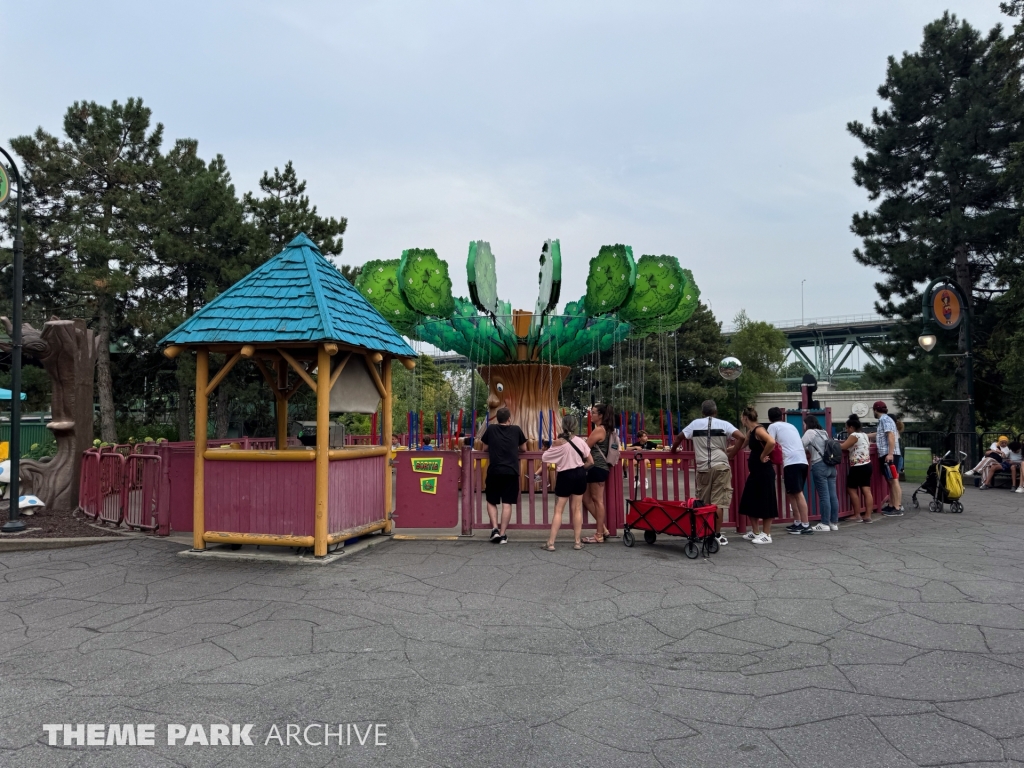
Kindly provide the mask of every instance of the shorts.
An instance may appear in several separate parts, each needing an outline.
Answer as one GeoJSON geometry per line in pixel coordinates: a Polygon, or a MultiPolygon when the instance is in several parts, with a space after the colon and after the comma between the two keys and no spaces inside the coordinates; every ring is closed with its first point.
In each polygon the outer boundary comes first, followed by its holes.
{"type": "Polygon", "coordinates": [[[519,496],[519,474],[493,474],[489,471],[487,472],[485,494],[487,503],[492,505],[505,504],[516,504],[519,496]]]}
{"type": "MultiPolygon", "coordinates": [[[[888,467],[884,455],[877,457],[879,466],[881,471],[882,478],[887,481],[889,480],[888,467]]],[[[898,470],[897,459],[900,457],[894,456],[893,459],[893,464],[898,470]]]]}
{"type": "Polygon", "coordinates": [[[1007,461],[1003,461],[1000,466],[1003,471],[1008,472],[1011,470],[1011,463],[1007,461]]]}
{"type": "Polygon", "coordinates": [[[603,483],[607,481],[610,473],[607,468],[600,468],[593,466],[588,469],[586,477],[587,483],[603,483]]]}
{"type": "Polygon", "coordinates": [[[803,493],[808,473],[808,465],[804,464],[790,464],[783,467],[783,474],[785,490],[786,494],[794,494],[803,493]]]}
{"type": "Polygon", "coordinates": [[[713,467],[708,470],[696,472],[696,493],[698,498],[707,504],[726,509],[731,505],[733,493],[731,467],[713,467]]]}
{"type": "Polygon", "coordinates": [[[870,487],[871,482],[872,470],[870,462],[859,465],[851,466],[848,472],[846,484],[848,489],[855,488],[870,487]]]}
{"type": "Polygon", "coordinates": [[[904,466],[904,459],[903,455],[894,455],[894,463],[901,474],[904,466]]]}
{"type": "Polygon", "coordinates": [[[566,498],[575,495],[583,495],[587,489],[587,471],[583,466],[563,471],[557,473],[555,487],[555,496],[562,498],[566,498]]]}

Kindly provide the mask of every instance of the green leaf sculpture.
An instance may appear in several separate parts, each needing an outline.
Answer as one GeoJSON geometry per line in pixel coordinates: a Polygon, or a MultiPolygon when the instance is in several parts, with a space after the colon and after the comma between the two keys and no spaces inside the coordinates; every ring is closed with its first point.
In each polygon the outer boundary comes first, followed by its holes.
{"type": "Polygon", "coordinates": [[[421,318],[420,314],[408,306],[402,298],[398,280],[399,259],[391,260],[373,260],[366,263],[356,280],[355,287],[396,330],[404,334],[410,333],[413,327],[421,318]]]}
{"type": "Polygon", "coordinates": [[[496,264],[489,243],[482,241],[471,242],[467,262],[467,275],[471,301],[480,311],[493,315],[499,313],[499,302],[497,291],[496,264]]]}
{"type": "Polygon", "coordinates": [[[652,333],[659,333],[675,331],[689,319],[699,305],[700,291],[695,282],[691,270],[683,268],[682,273],[684,278],[683,293],[674,309],[666,315],[645,320],[636,320],[631,322],[632,329],[630,335],[635,338],[641,338],[652,333]]]}
{"type": "Polygon", "coordinates": [[[635,287],[628,301],[619,312],[619,317],[628,322],[647,320],[666,315],[675,308],[683,294],[684,275],[677,259],[671,256],[643,255],[638,261],[635,287]]]}
{"type": "Polygon", "coordinates": [[[597,257],[591,260],[587,281],[587,289],[584,301],[584,308],[586,313],[593,316],[615,312],[628,301],[633,290],[637,274],[637,268],[634,262],[631,247],[623,245],[602,246],[597,257]]]}
{"type": "Polygon", "coordinates": [[[433,249],[410,249],[403,252],[397,275],[403,298],[410,308],[423,315],[445,318],[451,315],[455,308],[447,263],[439,257],[433,249]]]}

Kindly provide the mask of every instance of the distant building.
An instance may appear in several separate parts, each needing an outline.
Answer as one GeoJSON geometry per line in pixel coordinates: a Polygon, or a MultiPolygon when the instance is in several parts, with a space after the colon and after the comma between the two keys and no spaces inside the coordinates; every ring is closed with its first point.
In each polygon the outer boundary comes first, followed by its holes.
{"type": "MultiPolygon", "coordinates": [[[[887,404],[891,415],[898,413],[897,397],[902,394],[902,390],[894,389],[849,390],[841,391],[829,389],[827,383],[819,383],[818,388],[812,397],[823,408],[832,408],[832,423],[840,425],[852,414],[857,414],[865,425],[874,425],[876,421],[872,409],[873,403],[880,400],[887,404]]],[[[767,422],[767,410],[773,407],[796,409],[800,407],[801,397],[800,392],[771,392],[758,395],[754,404],[761,422],[767,422]]],[[[921,421],[920,415],[907,412],[903,414],[903,421],[909,427],[921,421]]]]}

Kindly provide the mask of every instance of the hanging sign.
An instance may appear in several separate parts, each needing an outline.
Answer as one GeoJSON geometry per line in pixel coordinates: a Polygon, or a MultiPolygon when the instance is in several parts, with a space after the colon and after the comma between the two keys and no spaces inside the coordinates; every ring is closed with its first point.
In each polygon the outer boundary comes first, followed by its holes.
{"type": "Polygon", "coordinates": [[[7,169],[0,163],[0,205],[3,205],[9,197],[11,188],[7,169]]]}
{"type": "Polygon", "coordinates": [[[932,309],[934,318],[938,325],[945,329],[950,330],[957,328],[963,319],[963,311],[957,291],[945,286],[940,286],[932,293],[932,309]]]}
{"type": "Polygon", "coordinates": [[[435,494],[436,496],[438,478],[435,477],[420,478],[420,490],[422,493],[435,494]]]}
{"type": "Polygon", "coordinates": [[[442,456],[437,458],[412,458],[412,471],[419,473],[424,473],[438,475],[442,474],[443,460],[442,456]]]}

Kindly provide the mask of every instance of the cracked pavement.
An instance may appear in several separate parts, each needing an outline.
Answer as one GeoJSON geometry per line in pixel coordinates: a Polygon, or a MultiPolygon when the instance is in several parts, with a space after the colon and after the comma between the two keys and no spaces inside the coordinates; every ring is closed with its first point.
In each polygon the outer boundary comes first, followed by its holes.
{"type": "Polygon", "coordinates": [[[173,542],[138,539],[75,549],[0,554],[0,723],[0,765],[7,766],[589,766],[660,767],[673,766],[1024,766],[1024,498],[1004,492],[968,489],[963,516],[911,511],[901,519],[844,524],[839,532],[805,537],[777,535],[772,546],[755,548],[737,538],[710,560],[686,561],[677,538],[627,549],[619,541],[574,552],[564,529],[556,553],[543,552],[534,540],[496,546],[484,541],[391,541],[322,568],[181,559],[173,542]],[[387,723],[387,747],[261,745],[270,723],[387,723]],[[157,723],[157,747],[48,747],[42,723],[157,723]],[[170,747],[163,743],[166,723],[253,723],[257,747],[170,747]]]}

